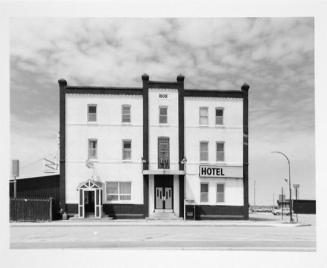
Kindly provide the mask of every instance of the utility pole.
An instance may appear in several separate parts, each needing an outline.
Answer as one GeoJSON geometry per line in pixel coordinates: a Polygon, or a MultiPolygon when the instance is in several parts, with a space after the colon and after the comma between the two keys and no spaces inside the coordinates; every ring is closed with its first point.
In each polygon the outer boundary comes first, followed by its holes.
{"type": "Polygon", "coordinates": [[[254,179],[254,208],[256,204],[255,199],[256,195],[255,197],[256,193],[255,190],[256,192],[256,182],[254,179]]]}
{"type": "Polygon", "coordinates": [[[294,222],[293,221],[292,212],[292,196],[291,179],[291,169],[290,160],[286,154],[282,152],[278,151],[274,151],[271,153],[277,153],[283,156],[287,160],[288,166],[288,176],[289,192],[289,198],[290,214],[290,223],[294,222]]]}
{"type": "Polygon", "coordinates": [[[283,204],[284,200],[283,187],[281,189],[281,199],[282,213],[282,221],[283,219],[283,204]]]}
{"type": "Polygon", "coordinates": [[[275,203],[274,196],[274,192],[273,194],[273,210],[275,206],[274,205],[275,204],[274,201],[275,203]]]}

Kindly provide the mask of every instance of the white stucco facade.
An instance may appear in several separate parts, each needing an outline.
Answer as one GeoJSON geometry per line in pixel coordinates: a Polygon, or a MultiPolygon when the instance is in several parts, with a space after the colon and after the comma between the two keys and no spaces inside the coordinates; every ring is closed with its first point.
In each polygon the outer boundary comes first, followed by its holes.
{"type": "Polygon", "coordinates": [[[96,180],[100,184],[101,203],[109,214],[127,217],[152,217],[163,211],[170,212],[182,218],[184,211],[184,199],[190,200],[202,209],[198,214],[227,213],[242,215],[245,204],[247,190],[244,186],[244,113],[244,91],[221,92],[217,91],[184,90],[183,77],[178,77],[176,82],[151,82],[142,76],[143,88],[95,88],[63,87],[64,97],[64,121],[61,115],[61,128],[65,134],[64,174],[61,179],[65,186],[65,204],[74,210],[77,205],[79,210],[86,208],[85,202],[93,196],[87,192],[93,189],[82,190],[80,184],[89,180],[96,180]],[[205,142],[208,147],[206,161],[200,159],[200,142],[205,142]],[[200,111],[204,107],[207,114],[207,124],[200,120],[200,111]],[[203,198],[203,192],[201,184],[207,184],[207,198],[203,198]],[[223,144],[223,161],[218,155],[222,152],[218,150],[218,144],[223,144]],[[126,107],[129,107],[129,119],[125,120],[126,107]],[[129,151],[126,158],[126,147],[129,151]]]}
{"type": "Polygon", "coordinates": [[[185,199],[194,200],[196,204],[209,205],[222,205],[243,206],[243,175],[242,171],[243,165],[243,99],[227,98],[199,97],[185,97],[185,154],[187,159],[185,183],[185,199]],[[237,177],[219,178],[200,178],[199,173],[199,165],[205,164],[234,169],[236,174],[241,174],[237,177]],[[225,161],[221,162],[216,161],[216,142],[224,142],[225,146],[225,161]],[[225,198],[224,202],[216,203],[216,187],[217,183],[223,183],[225,186],[225,198]],[[208,161],[200,161],[200,141],[207,141],[209,146],[208,157],[208,161]],[[199,111],[200,107],[208,107],[208,125],[204,126],[200,126],[199,121],[199,111]],[[200,183],[208,183],[209,187],[208,202],[200,202],[200,183]],[[224,112],[222,125],[216,125],[215,120],[215,112],[216,108],[222,108],[224,112]]]}
{"type": "MultiPolygon", "coordinates": [[[[142,117],[143,111],[142,96],[130,95],[98,95],[66,94],[66,203],[78,203],[78,196],[77,187],[82,181],[86,181],[92,176],[93,170],[86,167],[86,161],[88,157],[88,139],[97,139],[98,143],[98,157],[94,160],[95,172],[98,180],[104,183],[108,181],[126,181],[131,182],[131,200],[119,201],[121,203],[128,203],[143,204],[143,195],[142,154],[142,137],[143,133],[142,124],[142,117]],[[131,156],[131,160],[122,160],[122,140],[131,140],[132,151],[131,156]],[[121,106],[127,104],[131,106],[131,123],[121,123],[121,106]],[[97,118],[96,122],[87,122],[87,108],[89,104],[97,104],[97,118]]],[[[103,203],[107,203],[106,196],[106,189],[103,190],[103,203]]],[[[118,201],[111,201],[112,204],[118,201]]]]}

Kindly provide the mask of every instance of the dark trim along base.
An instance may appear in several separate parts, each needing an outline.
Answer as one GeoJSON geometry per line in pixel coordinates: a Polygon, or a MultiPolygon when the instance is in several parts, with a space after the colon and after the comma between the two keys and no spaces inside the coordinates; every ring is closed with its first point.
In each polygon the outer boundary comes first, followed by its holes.
{"type": "MultiPolygon", "coordinates": [[[[206,220],[227,219],[246,219],[245,215],[244,214],[244,207],[242,206],[237,206],[215,205],[195,205],[195,219],[198,220],[206,220]]],[[[193,206],[187,205],[186,208],[186,218],[188,219],[192,219],[194,218],[193,213],[193,206]]]]}
{"type": "MultiPolygon", "coordinates": [[[[140,204],[103,204],[103,214],[111,217],[115,219],[143,219],[145,218],[144,211],[144,205],[140,204]]],[[[66,204],[67,214],[71,215],[78,214],[78,204],[66,204]]]]}

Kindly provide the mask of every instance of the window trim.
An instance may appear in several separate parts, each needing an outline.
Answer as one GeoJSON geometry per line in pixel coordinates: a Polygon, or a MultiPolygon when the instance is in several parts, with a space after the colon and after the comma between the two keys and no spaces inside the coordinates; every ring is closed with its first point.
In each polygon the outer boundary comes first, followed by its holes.
{"type": "Polygon", "coordinates": [[[123,139],[122,142],[122,160],[125,161],[131,161],[132,159],[132,140],[130,139],[123,139]],[[125,142],[130,142],[130,158],[126,159],[124,159],[124,148],[125,150],[124,145],[125,142]]]}
{"type": "Polygon", "coordinates": [[[225,162],[225,141],[216,141],[216,151],[215,149],[216,153],[216,162],[225,162]],[[218,143],[223,144],[223,150],[224,148],[223,153],[223,160],[218,160],[217,154],[218,150],[217,149],[217,145],[220,144],[218,143]]]}
{"type": "Polygon", "coordinates": [[[218,126],[223,126],[224,124],[224,109],[225,111],[224,107],[216,107],[215,110],[215,125],[218,126]],[[223,112],[222,119],[222,123],[221,124],[217,124],[217,117],[216,112],[217,114],[217,110],[221,110],[223,112]]]}
{"type": "Polygon", "coordinates": [[[200,106],[199,109],[199,125],[202,126],[209,126],[209,107],[207,106],[200,106]],[[207,124],[202,124],[201,121],[201,109],[203,109],[204,107],[207,111],[207,115],[206,116],[207,120],[207,124]]]}
{"type": "Polygon", "coordinates": [[[132,121],[131,118],[132,120],[131,116],[132,112],[131,114],[131,104],[122,104],[121,107],[121,123],[124,124],[131,124],[132,121]],[[129,109],[129,120],[128,122],[124,122],[123,120],[124,116],[122,115],[124,115],[123,110],[124,112],[124,107],[128,107],[129,109]]]}
{"type": "Polygon", "coordinates": [[[168,106],[166,105],[160,105],[159,108],[159,123],[160,125],[164,125],[168,124],[168,106]],[[161,115],[160,110],[161,112],[161,108],[166,108],[167,113],[166,116],[166,122],[164,123],[160,122],[161,115]]]}
{"type": "Polygon", "coordinates": [[[97,109],[97,104],[87,104],[87,122],[90,123],[96,123],[98,118],[97,117],[98,107],[97,109]],[[90,121],[89,118],[89,113],[90,115],[89,111],[89,107],[94,107],[96,108],[95,117],[95,121],[90,121]]]}
{"type": "Polygon", "coordinates": [[[225,183],[219,182],[220,183],[216,183],[216,203],[225,203],[225,183]],[[223,201],[218,201],[218,195],[217,197],[218,191],[218,185],[223,185],[223,191],[224,189],[223,194],[223,201]]]}
{"type": "Polygon", "coordinates": [[[199,143],[199,162],[204,163],[208,163],[209,161],[209,141],[207,140],[201,140],[199,143]],[[207,143],[207,160],[202,160],[201,157],[201,143],[207,143]]]}
{"type": "Polygon", "coordinates": [[[88,141],[87,145],[88,153],[88,157],[87,159],[93,160],[98,159],[98,139],[94,138],[89,138],[88,141]],[[95,157],[90,157],[90,143],[91,141],[95,141],[96,142],[96,146],[95,157]]]}
{"type": "MultiPolygon", "coordinates": [[[[209,191],[210,187],[209,186],[209,182],[200,182],[200,203],[209,203],[209,191]],[[207,194],[207,201],[202,201],[201,196],[202,198],[201,185],[207,185],[208,191],[206,192],[207,194]]],[[[205,193],[204,191],[203,193],[205,193]]]]}
{"type": "Polygon", "coordinates": [[[118,180],[113,181],[109,180],[111,181],[105,181],[105,202],[108,203],[117,203],[128,202],[132,202],[132,181],[116,181],[118,180]],[[108,200],[108,196],[109,194],[107,188],[107,184],[110,183],[117,183],[118,187],[117,188],[117,194],[112,194],[110,195],[115,195],[119,198],[116,200],[108,200]],[[130,183],[130,194],[120,194],[120,184],[123,183],[130,183]],[[130,199],[120,199],[120,196],[130,196],[130,199]]]}

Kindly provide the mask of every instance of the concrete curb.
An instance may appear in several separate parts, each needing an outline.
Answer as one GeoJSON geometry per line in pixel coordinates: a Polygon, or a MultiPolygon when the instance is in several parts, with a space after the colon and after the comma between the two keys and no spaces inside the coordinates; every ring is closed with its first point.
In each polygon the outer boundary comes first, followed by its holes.
{"type": "Polygon", "coordinates": [[[12,227],[56,227],[79,226],[139,226],[178,226],[182,227],[191,226],[219,227],[298,227],[311,226],[311,224],[297,223],[292,224],[284,222],[244,222],[237,222],[197,221],[173,221],[157,220],[145,221],[111,220],[105,221],[97,220],[87,221],[85,220],[81,221],[73,220],[75,221],[68,220],[66,221],[44,222],[11,222],[10,225],[12,227]]]}

